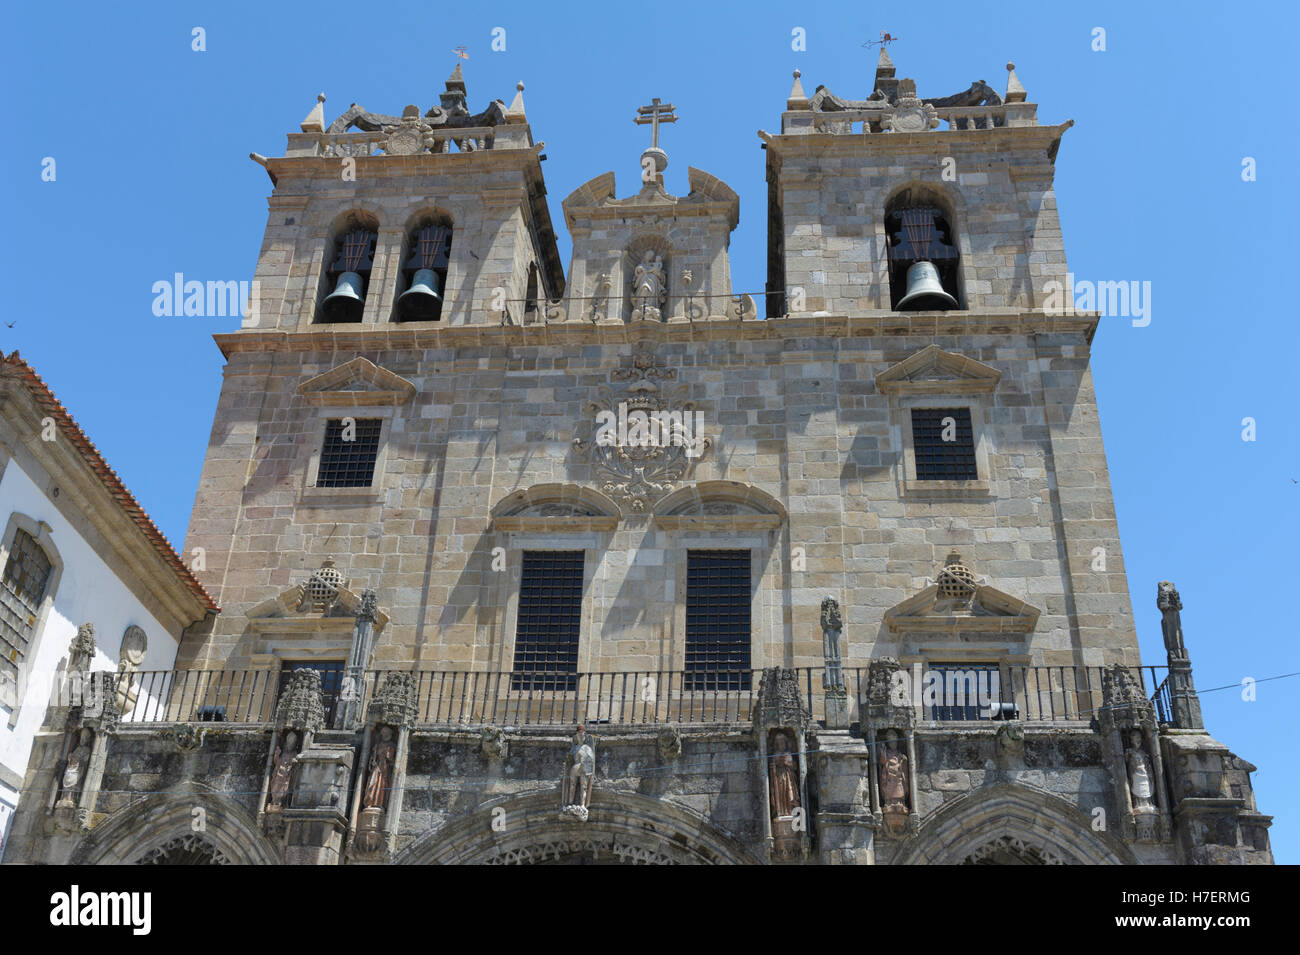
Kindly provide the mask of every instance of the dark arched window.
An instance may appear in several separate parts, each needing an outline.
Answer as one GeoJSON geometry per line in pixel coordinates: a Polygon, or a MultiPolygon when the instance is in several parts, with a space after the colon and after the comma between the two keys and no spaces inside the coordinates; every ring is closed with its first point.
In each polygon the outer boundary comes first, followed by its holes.
{"type": "Polygon", "coordinates": [[[364,225],[356,224],[340,233],[335,240],[332,260],[326,274],[326,287],[331,290],[321,301],[317,321],[323,323],[359,323],[362,319],[377,237],[377,231],[364,225]]]}
{"type": "Polygon", "coordinates": [[[394,317],[395,321],[439,321],[442,312],[451,252],[452,226],[449,221],[425,223],[418,227],[408,236],[406,258],[402,266],[406,290],[399,296],[394,317]]]}

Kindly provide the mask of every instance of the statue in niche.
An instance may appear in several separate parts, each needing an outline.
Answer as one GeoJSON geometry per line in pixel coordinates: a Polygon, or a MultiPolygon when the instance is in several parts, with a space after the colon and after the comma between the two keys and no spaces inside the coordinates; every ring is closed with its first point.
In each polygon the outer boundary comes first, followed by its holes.
{"type": "Polygon", "coordinates": [[[283,803],[289,791],[294,763],[298,754],[299,737],[295,731],[289,730],[284,735],[283,744],[275,750],[269,787],[268,812],[279,812],[283,807],[283,803]]]}
{"type": "Polygon", "coordinates": [[[572,739],[566,763],[562,797],[562,814],[574,816],[583,821],[587,819],[591,789],[595,771],[594,738],[587,734],[584,726],[579,724],[572,739]]]}
{"type": "Polygon", "coordinates": [[[77,795],[84,781],[91,753],[94,734],[90,728],[81,728],[77,736],[77,745],[69,753],[62,773],[60,796],[57,805],[61,807],[75,807],[77,795]]]}
{"type": "Polygon", "coordinates": [[[799,786],[797,762],[789,734],[781,730],[773,736],[773,752],[770,758],[769,779],[771,817],[774,821],[793,816],[795,809],[799,807],[799,786]]]}
{"type": "Polygon", "coordinates": [[[379,732],[379,739],[372,749],[368,763],[368,780],[363,799],[363,808],[372,808],[381,809],[385,807],[391,787],[396,754],[396,745],[392,728],[384,725],[379,732]]]}
{"type": "Polygon", "coordinates": [[[662,259],[652,250],[646,250],[641,261],[634,270],[632,302],[633,306],[632,320],[660,320],[661,316],[660,308],[666,297],[666,279],[662,259]]]}
{"type": "Polygon", "coordinates": [[[1126,759],[1130,791],[1134,810],[1143,812],[1156,810],[1153,799],[1154,793],[1152,764],[1143,747],[1143,735],[1140,730],[1135,729],[1130,732],[1130,747],[1126,753],[1126,759]]]}
{"type": "Polygon", "coordinates": [[[880,752],[878,758],[880,796],[883,812],[893,814],[906,814],[909,808],[909,773],[908,758],[901,748],[901,735],[895,730],[887,730],[884,736],[884,747],[880,752]]]}

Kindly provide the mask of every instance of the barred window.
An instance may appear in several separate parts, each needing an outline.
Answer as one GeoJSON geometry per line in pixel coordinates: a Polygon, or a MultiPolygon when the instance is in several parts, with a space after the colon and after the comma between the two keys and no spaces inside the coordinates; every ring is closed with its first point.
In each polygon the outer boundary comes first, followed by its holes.
{"type": "Polygon", "coordinates": [[[933,702],[922,707],[924,719],[971,721],[989,718],[991,705],[1002,701],[999,664],[969,663],[932,663],[927,668],[927,680],[932,681],[932,687],[921,688],[933,702]]]}
{"type": "Polygon", "coordinates": [[[309,669],[317,670],[321,675],[322,698],[325,712],[326,725],[332,725],[336,708],[342,685],[345,661],[291,661],[287,660],[282,662],[277,693],[277,701],[289,686],[291,673],[298,670],[309,669]]]}
{"type": "Polygon", "coordinates": [[[687,555],[687,591],[685,669],[684,687],[689,690],[748,690],[751,684],[751,553],[747,550],[688,550],[687,555]]]}
{"type": "Polygon", "coordinates": [[[978,476],[970,408],[916,408],[912,410],[912,430],[917,480],[976,480],[978,476]]]}
{"type": "Polygon", "coordinates": [[[548,689],[571,690],[576,688],[585,552],[580,551],[524,551],[512,673],[512,689],[548,689]]]}
{"type": "Polygon", "coordinates": [[[359,419],[328,419],[323,447],[321,452],[316,487],[368,487],[372,485],[383,419],[359,419]],[[351,421],[352,427],[346,426],[351,421]]]}
{"type": "Polygon", "coordinates": [[[17,529],[0,584],[0,671],[16,677],[19,665],[27,653],[53,564],[34,539],[22,529],[17,529]]]}

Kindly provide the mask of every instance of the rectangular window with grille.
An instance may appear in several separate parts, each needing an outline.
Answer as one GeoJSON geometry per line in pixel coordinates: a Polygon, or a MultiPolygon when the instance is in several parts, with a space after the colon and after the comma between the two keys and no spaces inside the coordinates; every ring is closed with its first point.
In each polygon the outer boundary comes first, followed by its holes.
{"type": "Polygon", "coordinates": [[[690,690],[748,690],[751,686],[751,553],[747,550],[688,550],[687,555],[687,583],[685,673],[684,688],[690,690]]]}
{"type": "Polygon", "coordinates": [[[978,476],[970,408],[914,408],[912,412],[912,436],[917,480],[977,480],[978,476]]]}
{"type": "Polygon", "coordinates": [[[321,673],[322,696],[324,705],[326,725],[332,725],[342,685],[345,665],[345,661],[291,661],[287,660],[282,662],[277,693],[277,701],[287,688],[290,681],[290,674],[294,671],[304,669],[315,669],[321,673]]]}
{"type": "Polygon", "coordinates": [[[323,447],[321,452],[316,486],[325,488],[336,487],[370,487],[373,480],[383,419],[356,419],[328,419],[323,447]]]}
{"type": "Polygon", "coordinates": [[[517,619],[512,680],[512,689],[538,689],[571,690],[576,688],[585,559],[585,552],[575,551],[524,551],[517,619]]]}
{"type": "Polygon", "coordinates": [[[51,562],[35,540],[22,529],[17,529],[0,584],[0,670],[16,678],[20,664],[27,654],[52,568],[51,562]]]}
{"type": "Polygon", "coordinates": [[[931,684],[923,687],[923,693],[929,693],[932,703],[923,702],[923,715],[925,719],[971,721],[990,718],[990,705],[1002,701],[999,664],[978,663],[933,663],[928,666],[926,678],[931,684]]]}

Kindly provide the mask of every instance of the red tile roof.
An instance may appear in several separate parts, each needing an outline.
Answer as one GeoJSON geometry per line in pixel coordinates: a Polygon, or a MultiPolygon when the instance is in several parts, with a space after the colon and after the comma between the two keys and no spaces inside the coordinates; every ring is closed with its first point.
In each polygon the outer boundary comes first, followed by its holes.
{"type": "Polygon", "coordinates": [[[185,565],[180,557],[77,424],[39,376],[19,355],[16,350],[6,357],[0,354],[0,372],[22,383],[42,410],[53,419],[88,466],[125,513],[141,530],[155,549],[176,575],[195,595],[209,611],[220,612],[213,599],[185,565]]]}

